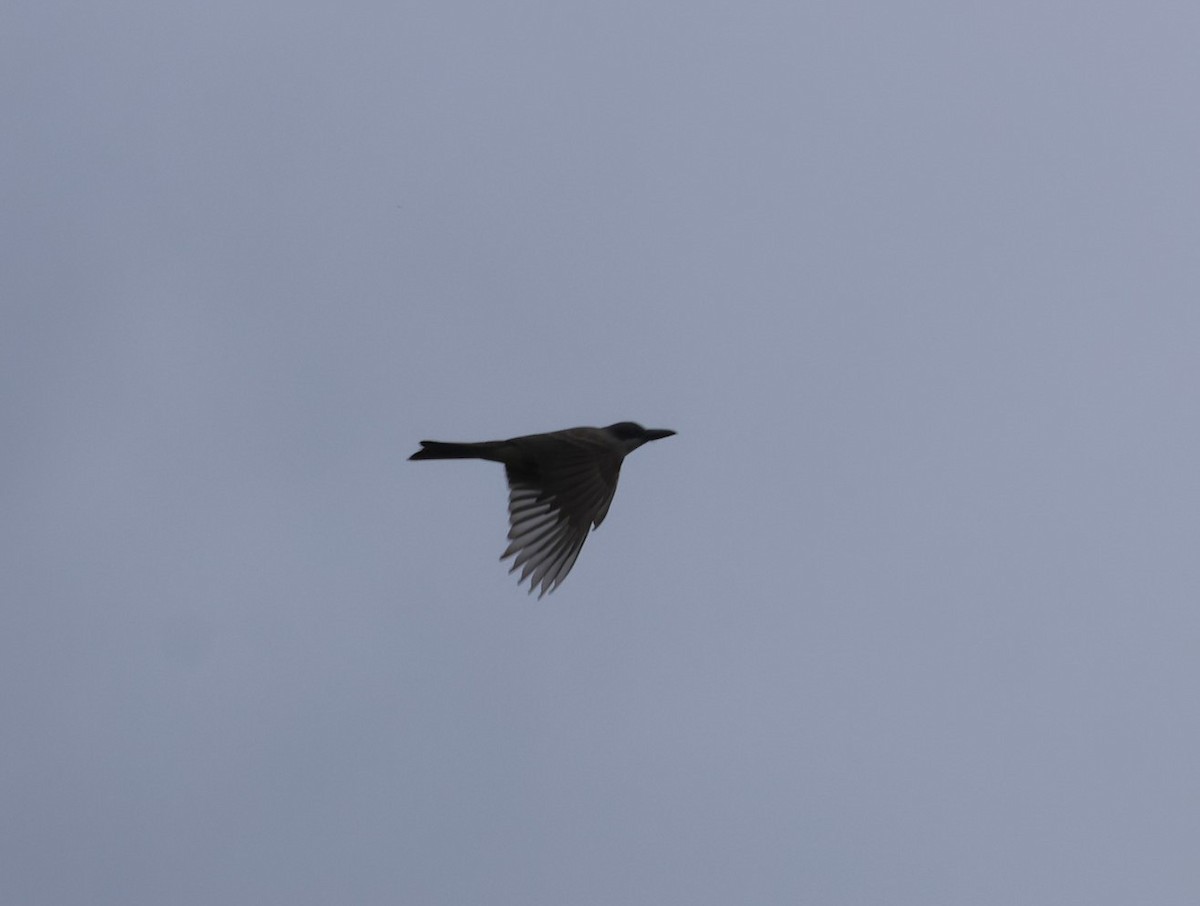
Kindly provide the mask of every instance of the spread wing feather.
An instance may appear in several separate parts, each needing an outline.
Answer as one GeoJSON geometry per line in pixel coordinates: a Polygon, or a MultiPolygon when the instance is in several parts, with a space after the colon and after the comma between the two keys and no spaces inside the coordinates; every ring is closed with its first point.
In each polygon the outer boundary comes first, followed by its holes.
{"type": "Polygon", "coordinates": [[[550,456],[540,457],[535,449],[524,462],[505,466],[510,489],[508,546],[501,556],[502,560],[515,555],[510,572],[522,569],[519,582],[529,579],[531,593],[540,586],[539,598],[560,585],[575,563],[590,530],[603,522],[615,493],[621,458],[606,447],[583,437],[564,446],[561,438],[550,456]]]}

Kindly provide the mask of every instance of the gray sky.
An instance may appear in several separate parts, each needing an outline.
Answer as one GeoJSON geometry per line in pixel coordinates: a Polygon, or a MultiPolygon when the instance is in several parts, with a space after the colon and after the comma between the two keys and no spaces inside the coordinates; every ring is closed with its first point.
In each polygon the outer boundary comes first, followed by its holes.
{"type": "Polygon", "coordinates": [[[2,99],[0,497],[0,902],[18,904],[1055,904],[1196,903],[1200,897],[1200,596],[1197,377],[1200,370],[1200,8],[1166,3],[150,3],[10,3],[0,35],[2,99]],[[680,432],[630,458],[611,513],[560,590],[538,603],[496,562],[507,532],[503,471],[491,463],[406,463],[419,439],[483,439],[627,419],[680,432]]]}

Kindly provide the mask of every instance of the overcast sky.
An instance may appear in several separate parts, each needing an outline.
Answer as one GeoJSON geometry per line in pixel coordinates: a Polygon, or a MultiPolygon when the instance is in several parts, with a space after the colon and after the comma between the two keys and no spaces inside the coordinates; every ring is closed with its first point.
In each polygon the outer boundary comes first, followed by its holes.
{"type": "Polygon", "coordinates": [[[23,906],[311,904],[883,904],[1003,906],[1200,903],[1200,433],[1196,390],[1200,371],[1200,6],[1152,2],[570,3],[16,2],[0,26],[0,533],[0,901],[23,906]],[[538,602],[506,574],[504,470],[485,462],[406,462],[421,439],[476,440],[630,419],[679,432],[628,459],[611,512],[560,589],[538,602]]]}

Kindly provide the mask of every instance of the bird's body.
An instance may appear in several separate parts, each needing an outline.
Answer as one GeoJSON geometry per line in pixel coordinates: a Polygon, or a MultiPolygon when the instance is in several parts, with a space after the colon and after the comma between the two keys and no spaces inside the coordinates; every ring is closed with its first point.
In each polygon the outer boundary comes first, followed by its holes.
{"type": "Polygon", "coordinates": [[[530,578],[530,592],[541,585],[539,597],[559,586],[571,569],[590,530],[601,525],[613,499],[623,458],[646,442],[675,434],[673,430],[644,428],[632,422],[622,422],[603,428],[581,427],[502,440],[473,443],[421,442],[422,448],[409,459],[481,459],[504,463],[509,487],[510,544],[500,559],[516,555],[510,573],[523,566],[520,581],[530,578]]]}

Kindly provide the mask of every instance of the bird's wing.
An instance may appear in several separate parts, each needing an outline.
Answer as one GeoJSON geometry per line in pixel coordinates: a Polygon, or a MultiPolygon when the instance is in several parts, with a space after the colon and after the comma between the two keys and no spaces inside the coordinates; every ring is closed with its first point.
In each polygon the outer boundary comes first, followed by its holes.
{"type": "Polygon", "coordinates": [[[541,585],[540,597],[560,584],[572,568],[590,530],[603,521],[615,492],[621,459],[608,448],[584,441],[557,446],[552,456],[540,457],[505,467],[509,486],[510,543],[500,559],[517,555],[509,572],[522,568],[520,583],[530,578],[530,592],[541,585]]]}

